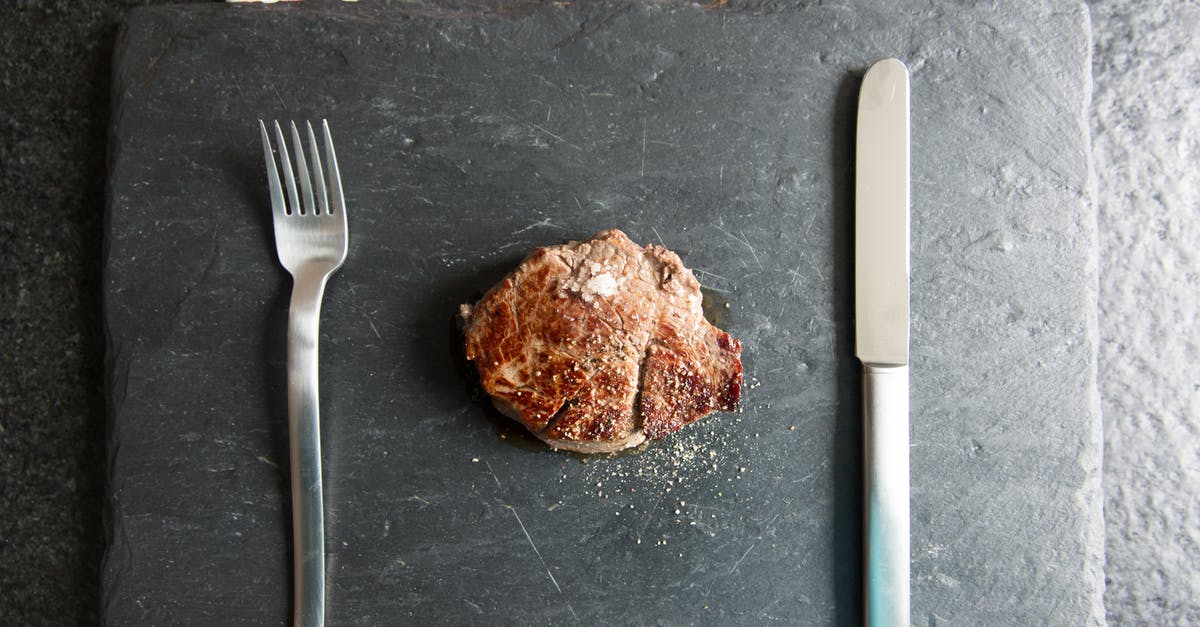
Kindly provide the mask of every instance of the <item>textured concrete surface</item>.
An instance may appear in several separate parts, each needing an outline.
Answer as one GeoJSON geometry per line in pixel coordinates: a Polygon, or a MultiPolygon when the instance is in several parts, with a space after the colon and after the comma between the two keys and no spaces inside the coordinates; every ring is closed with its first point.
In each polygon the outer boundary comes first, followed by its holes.
{"type": "MultiPolygon", "coordinates": [[[[133,0],[7,0],[0,5],[0,260],[6,269],[0,281],[0,492],[0,622],[5,624],[92,623],[98,620],[99,559],[103,549],[100,509],[104,470],[103,351],[98,276],[108,102],[109,59],[116,22],[133,0]]],[[[1094,0],[1094,136],[1102,247],[1100,379],[1106,430],[1107,612],[1113,624],[1196,624],[1200,586],[1197,580],[1200,479],[1195,446],[1198,416],[1195,336],[1198,314],[1196,275],[1198,152],[1197,4],[1191,1],[1149,2],[1094,0]]]]}
{"type": "Polygon", "coordinates": [[[1096,2],[1092,4],[1095,36],[1093,134],[1101,229],[1100,378],[1106,440],[1104,473],[1107,533],[1107,614],[1113,624],[1200,624],[1200,284],[1200,5],[1194,2],[1096,2]]]}

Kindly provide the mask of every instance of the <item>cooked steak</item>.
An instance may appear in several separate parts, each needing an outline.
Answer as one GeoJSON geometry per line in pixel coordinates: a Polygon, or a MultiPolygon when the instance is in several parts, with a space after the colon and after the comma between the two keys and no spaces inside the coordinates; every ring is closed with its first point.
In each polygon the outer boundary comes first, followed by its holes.
{"type": "Polygon", "coordinates": [[[675,253],[654,244],[639,249],[624,233],[616,229],[599,232],[590,240],[536,249],[509,275],[473,306],[463,304],[466,358],[476,364],[484,388],[499,411],[520,422],[553,447],[585,452],[606,452],[636,446],[648,438],[662,438],[716,410],[733,410],[738,402],[742,379],[739,341],[708,323],[702,314],[700,284],[675,253]]]}

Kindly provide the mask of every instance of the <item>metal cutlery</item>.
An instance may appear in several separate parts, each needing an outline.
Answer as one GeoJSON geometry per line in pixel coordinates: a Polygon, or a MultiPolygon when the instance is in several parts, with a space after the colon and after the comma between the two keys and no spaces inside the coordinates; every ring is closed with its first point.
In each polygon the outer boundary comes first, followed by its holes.
{"type": "Polygon", "coordinates": [[[322,471],[320,442],[318,348],[319,316],[324,290],[329,277],[342,265],[347,255],[348,235],[343,189],[328,123],[322,122],[326,175],[312,123],[306,123],[309,154],[307,160],[299,131],[294,122],[289,125],[295,156],[294,169],[282,128],[276,121],[273,126],[276,143],[274,152],[266,124],[259,120],[271,198],[276,248],[281,265],[294,277],[288,323],[288,410],[293,526],[294,593],[294,625],[311,626],[324,624],[325,572],[322,471]]]}
{"type": "Polygon", "coordinates": [[[863,363],[865,494],[865,549],[866,553],[865,608],[867,626],[909,626],[910,563],[909,368],[910,182],[910,88],[907,68],[897,59],[886,59],[873,64],[864,77],[860,93],[856,139],[855,286],[856,354],[863,363]]]}

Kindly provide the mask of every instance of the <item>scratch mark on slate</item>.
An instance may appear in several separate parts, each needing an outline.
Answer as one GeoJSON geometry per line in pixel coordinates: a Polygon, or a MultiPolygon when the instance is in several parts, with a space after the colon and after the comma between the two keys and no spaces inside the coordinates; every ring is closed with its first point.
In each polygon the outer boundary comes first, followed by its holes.
{"type": "Polygon", "coordinates": [[[643,123],[642,149],[641,158],[640,176],[644,178],[645,170],[645,163],[646,147],[647,143],[646,138],[646,130],[645,123],[643,123]]]}
{"type": "MultiPolygon", "coordinates": [[[[783,511],[780,511],[771,519],[765,528],[763,533],[760,537],[764,536],[770,533],[775,523],[781,515],[783,511]]],[[[790,501],[785,500],[785,509],[790,506],[790,501]]]]}
{"type": "Polygon", "coordinates": [[[739,228],[737,232],[743,235],[740,238],[733,234],[727,231],[719,225],[713,225],[713,228],[717,229],[727,237],[750,250],[750,254],[758,265],[758,269],[766,271],[762,266],[762,262],[758,257],[758,252],[750,244],[750,240],[746,237],[746,233],[739,228]]]}
{"type": "Polygon", "coordinates": [[[545,561],[524,524],[513,506],[505,504],[504,506],[513,514],[527,539],[550,579],[558,592],[562,595],[562,590],[557,581],[550,570],[547,566],[545,561]]]}
{"type": "Polygon", "coordinates": [[[560,136],[535,123],[529,123],[532,127],[561,142],[578,150],[583,150],[576,145],[566,140],[560,136]]]}
{"type": "Polygon", "coordinates": [[[641,521],[640,529],[635,530],[636,538],[637,541],[640,545],[642,538],[642,536],[646,529],[647,528],[652,511],[651,509],[647,509],[641,521]]]}
{"type": "Polygon", "coordinates": [[[583,209],[581,204],[576,195],[573,195],[573,198],[579,210],[582,211],[583,209]]]}
{"type": "Polygon", "coordinates": [[[663,247],[666,248],[666,245],[661,235],[653,225],[651,227],[656,236],[663,247]]]}
{"type": "Polygon", "coordinates": [[[559,41],[551,47],[551,50],[557,50],[564,47],[578,42],[598,32],[602,29],[606,27],[618,17],[634,8],[633,4],[614,11],[594,25],[589,27],[588,20],[581,23],[576,31],[559,41]]]}
{"type": "Polygon", "coordinates": [[[807,254],[807,252],[802,252],[801,254],[802,258],[809,262],[811,266],[816,272],[820,280],[824,282],[825,278],[824,275],[820,268],[820,265],[807,254]]]}
{"type": "Polygon", "coordinates": [[[792,277],[791,287],[795,287],[798,283],[802,275],[799,272],[800,266],[797,265],[794,269],[787,270],[792,277]]]}
{"type": "Polygon", "coordinates": [[[281,105],[285,110],[288,108],[276,86],[272,82],[268,80],[267,83],[275,94],[281,105]]]}
{"type": "MultiPolygon", "coordinates": [[[[716,279],[724,281],[732,285],[733,281],[725,277],[700,268],[692,268],[693,272],[706,276],[712,277],[716,279]]],[[[716,288],[706,283],[705,287],[723,293],[729,293],[728,291],[716,288]]]]}
{"type": "Polygon", "coordinates": [[[762,264],[758,256],[756,251],[753,246],[749,243],[747,238],[743,230],[739,229],[739,234],[741,235],[741,239],[742,243],[746,245],[760,269],[760,271],[766,271],[762,264]]]}
{"type": "Polygon", "coordinates": [[[380,333],[376,327],[371,319],[363,312],[363,316],[367,321],[370,327],[377,337],[381,340],[383,339],[380,333]]]}
{"type": "Polygon", "coordinates": [[[558,135],[535,123],[531,123],[532,127],[543,132],[551,137],[560,141],[566,143],[565,139],[558,135]]]}
{"type": "Polygon", "coordinates": [[[560,229],[564,229],[561,226],[551,223],[549,218],[545,218],[542,220],[531,224],[521,229],[512,232],[511,235],[517,235],[533,229],[537,227],[551,227],[560,229]]]}
{"type": "Polygon", "coordinates": [[[496,483],[498,487],[502,487],[501,483],[489,462],[485,458],[481,458],[484,462],[496,483]]]}
{"type": "Polygon", "coordinates": [[[751,544],[749,548],[745,552],[735,563],[731,569],[728,574],[731,575],[735,572],[738,567],[746,557],[757,544],[751,544]]]}

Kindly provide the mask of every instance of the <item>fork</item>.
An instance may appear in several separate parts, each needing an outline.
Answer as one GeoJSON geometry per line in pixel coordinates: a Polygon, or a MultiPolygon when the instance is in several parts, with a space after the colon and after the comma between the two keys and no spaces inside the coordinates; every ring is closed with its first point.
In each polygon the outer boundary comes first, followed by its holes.
{"type": "Polygon", "coordinates": [[[348,245],[348,233],[342,185],[328,123],[322,122],[325,156],[328,167],[328,188],[313,126],[306,121],[309,155],[306,161],[299,131],[293,121],[289,126],[296,159],[294,173],[283,131],[278,122],[274,122],[278,167],[266,124],[259,120],[270,191],[277,253],[282,266],[294,277],[288,323],[288,413],[292,501],[294,581],[294,625],[315,627],[324,623],[325,587],[325,564],[318,383],[318,337],[320,308],[327,279],[345,262],[348,245]]]}

